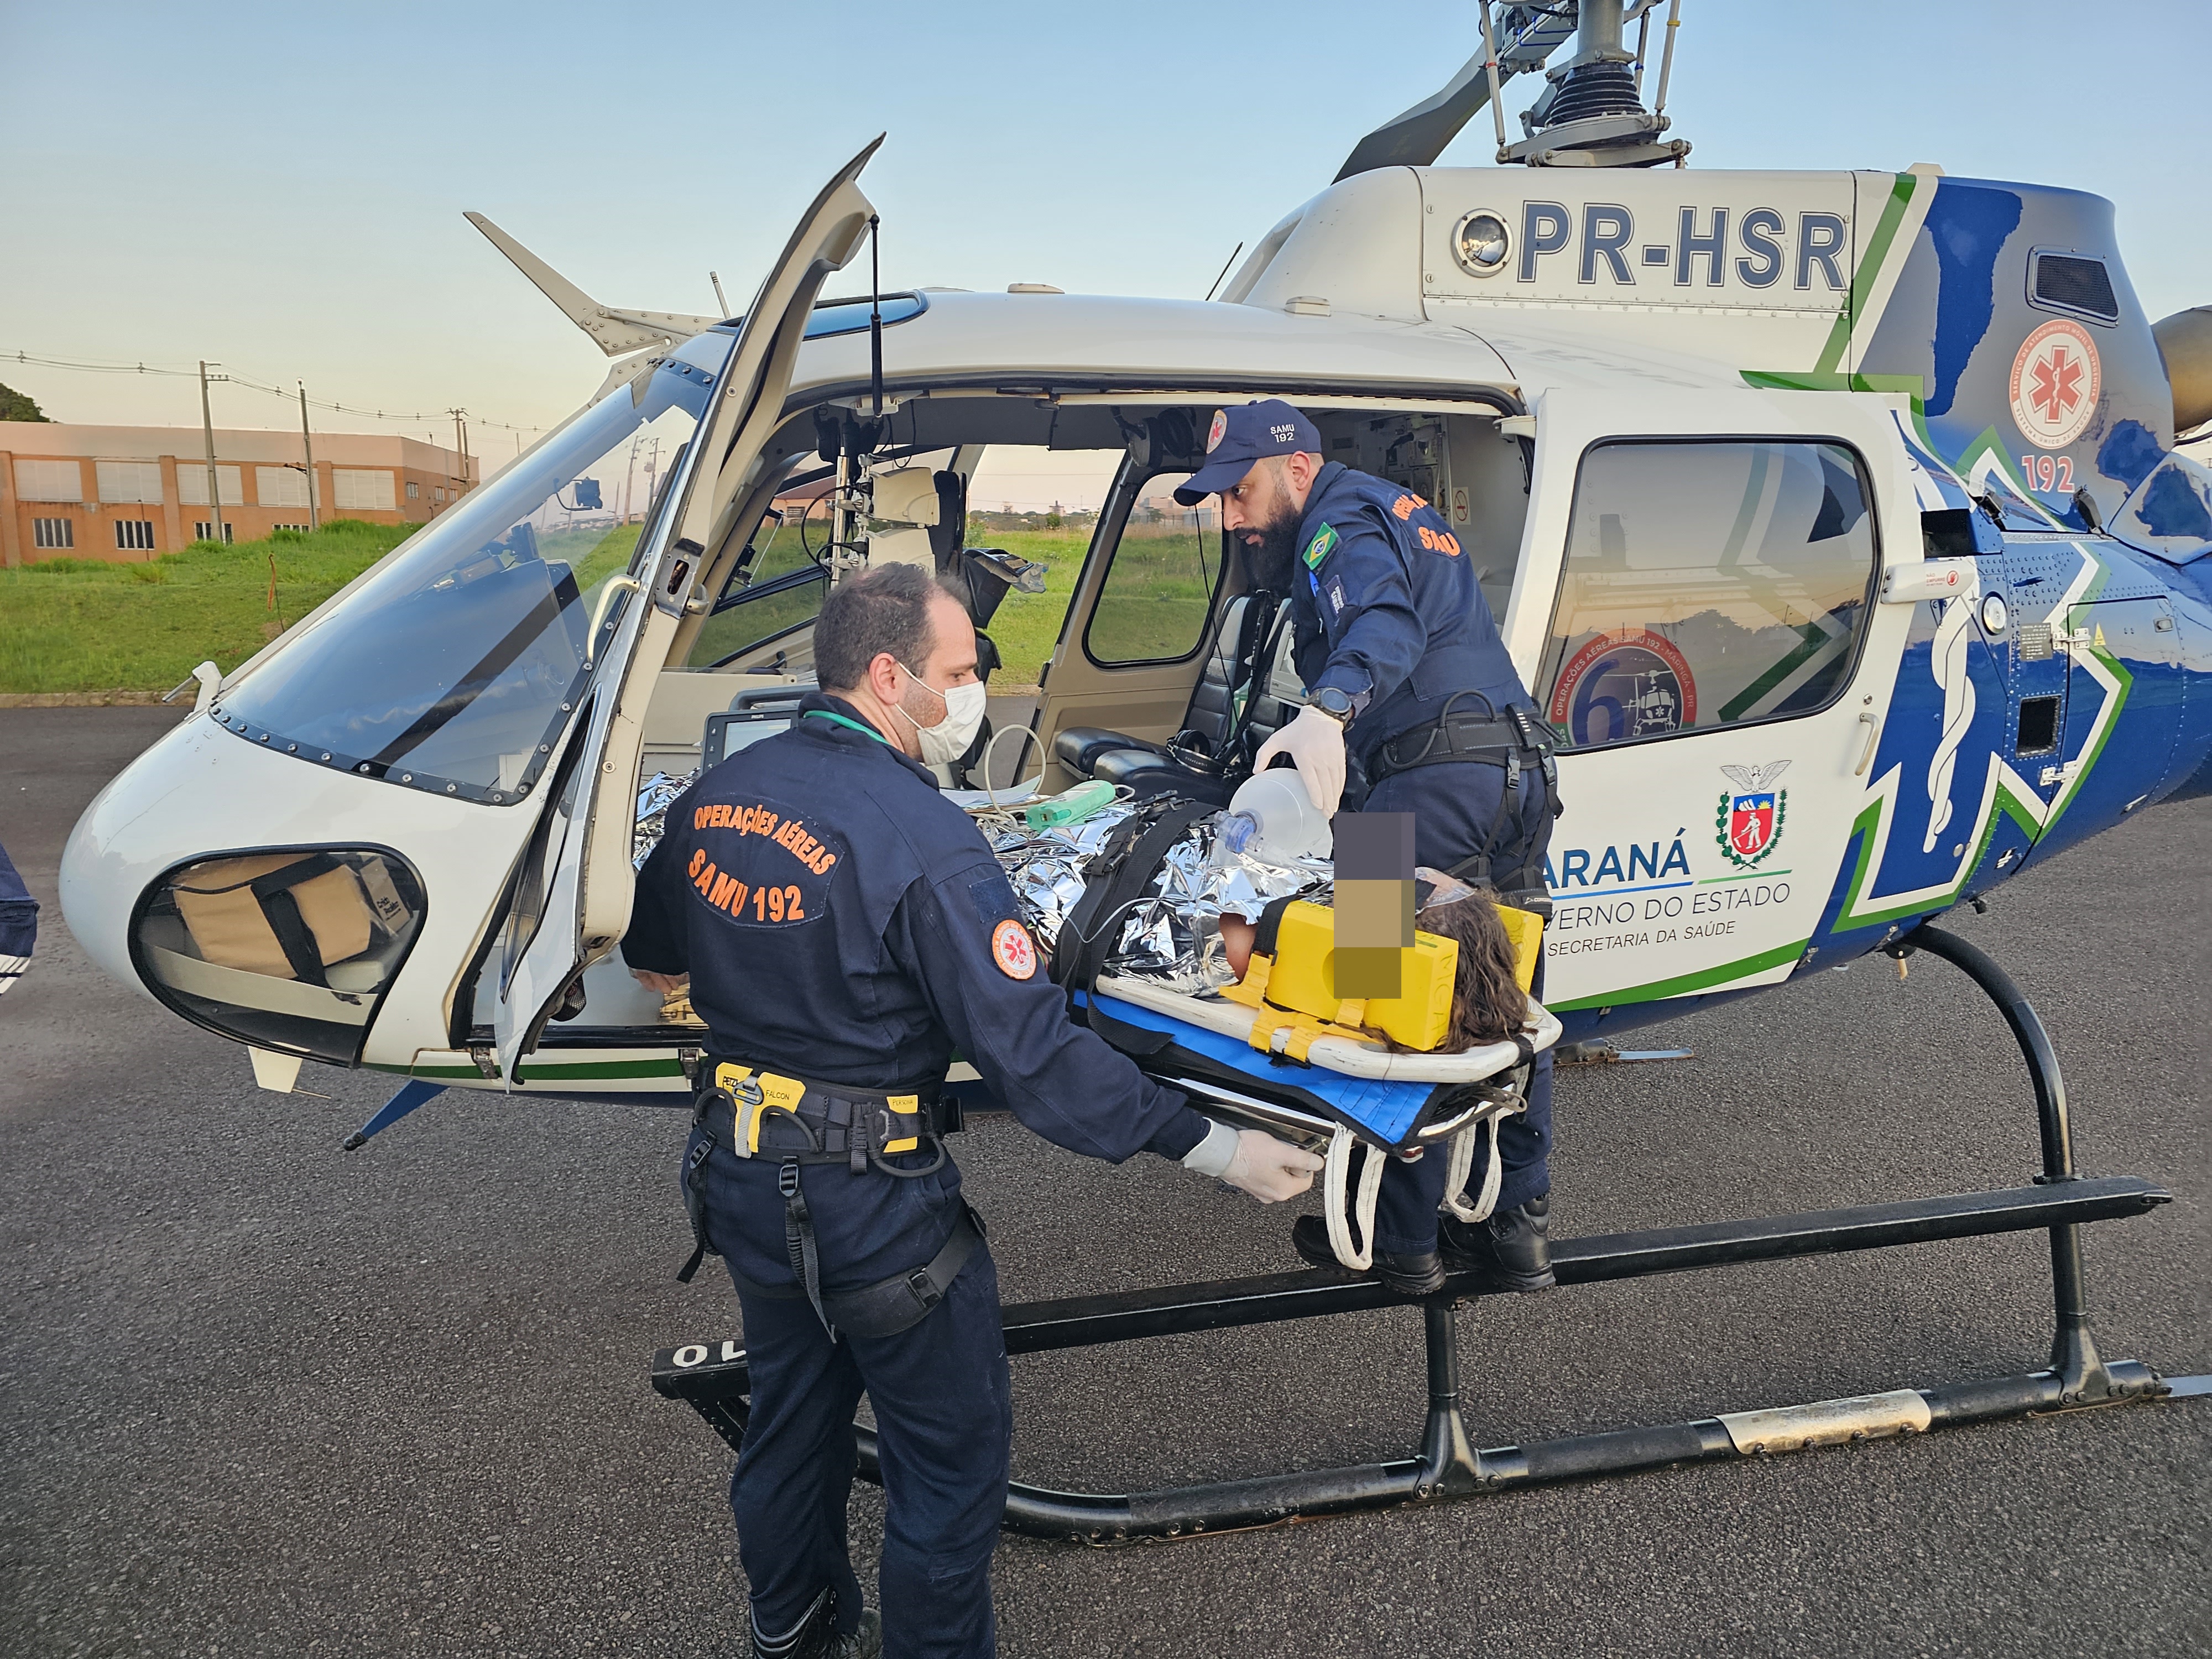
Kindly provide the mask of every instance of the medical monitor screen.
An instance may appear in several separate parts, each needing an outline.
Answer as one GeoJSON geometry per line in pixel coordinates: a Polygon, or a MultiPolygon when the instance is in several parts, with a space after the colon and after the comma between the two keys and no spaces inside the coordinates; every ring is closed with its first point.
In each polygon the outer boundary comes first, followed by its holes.
{"type": "Polygon", "coordinates": [[[714,714],[708,717],[702,744],[702,767],[711,767],[757,742],[789,728],[793,711],[787,708],[714,714]]]}

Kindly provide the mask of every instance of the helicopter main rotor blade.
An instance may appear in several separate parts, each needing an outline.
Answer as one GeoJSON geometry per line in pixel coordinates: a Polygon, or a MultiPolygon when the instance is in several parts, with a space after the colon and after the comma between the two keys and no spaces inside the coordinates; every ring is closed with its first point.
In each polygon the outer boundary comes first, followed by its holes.
{"type": "MultiPolygon", "coordinates": [[[[1490,100],[1485,54],[1480,49],[1442,89],[1360,139],[1333,181],[1337,183],[1360,173],[1395,166],[1428,167],[1490,100]]],[[[1577,26],[1576,6],[1501,5],[1497,9],[1494,33],[1500,88],[1516,73],[1538,69],[1556,47],[1573,37],[1577,26]]],[[[1627,5],[1624,16],[1632,21],[1650,9],[1650,0],[1627,5]]]]}
{"type": "MultiPolygon", "coordinates": [[[[1360,139],[1332,182],[1340,182],[1358,173],[1394,166],[1428,166],[1489,100],[1486,53],[1479,50],[1443,89],[1360,139]]],[[[1512,73],[1501,56],[1498,73],[1501,87],[1512,73]]]]}
{"type": "Polygon", "coordinates": [[[674,313],[623,310],[604,306],[582,291],[483,215],[471,211],[464,216],[517,266],[557,307],[592,338],[607,357],[617,357],[699,334],[722,319],[674,313]]]}

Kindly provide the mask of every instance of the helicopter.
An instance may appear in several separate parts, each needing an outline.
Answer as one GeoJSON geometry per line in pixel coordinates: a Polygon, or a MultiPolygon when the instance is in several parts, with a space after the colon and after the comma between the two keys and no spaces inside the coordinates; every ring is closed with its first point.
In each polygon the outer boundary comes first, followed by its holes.
{"type": "MultiPolygon", "coordinates": [[[[976,468],[999,445],[1091,453],[1114,471],[1029,724],[1042,788],[1218,780],[1302,699],[1284,630],[1246,626],[1241,572],[1215,518],[1158,505],[1200,464],[1212,411],[1244,398],[1285,398],[1320,428],[1327,457],[1387,477],[1443,511],[1556,744],[1563,817],[1549,854],[1545,1002],[1572,1042],[1601,1040],[1869,955],[1936,947],[1932,920],[2150,806],[2212,791],[2212,474],[2176,444],[2212,418],[2212,310],[2151,323],[2130,289],[2108,202],[2071,190],[1906,171],[1699,171],[1663,110],[1674,28],[1645,108],[1650,0],[1482,7],[1483,46],[1442,90],[1359,142],[1334,181],[1277,222],[1206,301],[927,289],[822,297],[870,245],[878,218],[859,181],[878,138],[823,186],[739,318],[605,307],[480,215],[471,219],[612,362],[581,410],[246,663],[199,671],[195,710],[103,790],[68,842],[60,886],[70,927],[107,972],[248,1049],[263,1086],[288,1091],[307,1061],[383,1071],[405,1085],[352,1145],[447,1088],[688,1106],[703,1040],[622,963],[643,791],[779,728],[810,672],[809,626],[830,586],[872,562],[921,562],[952,579],[978,621],[1036,569],[963,544],[976,468]],[[1486,107],[1496,119],[1498,167],[1435,167],[1443,146],[1486,107]],[[1501,87],[1540,72],[1547,84],[1509,143],[1501,87]],[[817,546],[791,500],[808,490],[830,507],[817,546]],[[629,491],[640,444],[664,458],[649,491],[629,491]]],[[[2076,1329],[2062,1382],[2112,1376],[2076,1329]]],[[[1084,1530],[1047,1504],[1036,1529],[1084,1530]]]]}

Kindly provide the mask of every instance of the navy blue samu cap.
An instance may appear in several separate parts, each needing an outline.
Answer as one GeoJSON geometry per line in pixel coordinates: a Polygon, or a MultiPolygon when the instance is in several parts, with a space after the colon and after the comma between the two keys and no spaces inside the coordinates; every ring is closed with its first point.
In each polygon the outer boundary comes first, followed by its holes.
{"type": "Polygon", "coordinates": [[[1318,428],[1294,406],[1281,399],[1273,398],[1215,412],[1206,439],[1206,459],[1198,471],[1173,492],[1179,504],[1193,507],[1209,495],[1237,484],[1259,459],[1301,453],[1321,453],[1322,446],[1318,428]]]}

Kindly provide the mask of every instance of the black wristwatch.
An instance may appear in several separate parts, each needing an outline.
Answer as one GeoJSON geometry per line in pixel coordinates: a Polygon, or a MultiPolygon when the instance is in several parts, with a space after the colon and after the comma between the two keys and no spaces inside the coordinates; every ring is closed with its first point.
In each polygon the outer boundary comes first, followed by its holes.
{"type": "Polygon", "coordinates": [[[1324,687],[1310,695],[1308,705],[1342,726],[1347,726],[1356,712],[1351,696],[1339,688],[1324,687]]]}

